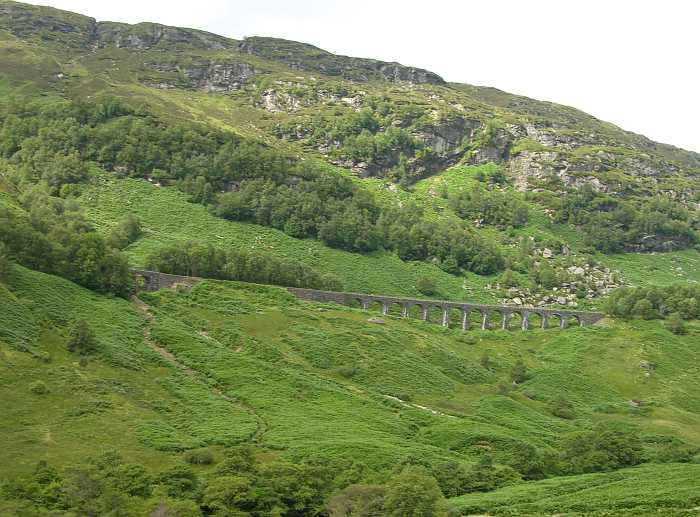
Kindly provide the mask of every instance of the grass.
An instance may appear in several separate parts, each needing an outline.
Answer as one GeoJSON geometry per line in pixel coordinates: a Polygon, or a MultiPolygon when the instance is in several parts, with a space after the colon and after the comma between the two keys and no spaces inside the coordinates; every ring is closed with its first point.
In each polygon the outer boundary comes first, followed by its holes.
{"type": "Polygon", "coordinates": [[[454,498],[450,501],[465,515],[486,513],[498,516],[553,515],[580,516],[625,515],[635,516],[658,515],[686,515],[694,513],[695,508],[700,502],[700,464],[671,464],[667,465],[649,465],[607,473],[590,474],[532,482],[503,488],[494,492],[483,494],[470,494],[454,498]]]}
{"type": "Polygon", "coordinates": [[[518,332],[473,330],[467,343],[461,331],[423,322],[387,316],[385,325],[368,324],[365,311],[297,301],[283,289],[231,282],[203,281],[187,292],[167,290],[143,295],[154,317],[149,322],[126,301],[97,296],[60,279],[15,266],[1,291],[2,314],[0,407],[4,416],[0,439],[11,445],[0,451],[3,477],[25,472],[40,458],[62,465],[77,454],[94,455],[109,445],[157,470],[181,458],[184,450],[251,441],[293,456],[352,457],[376,468],[390,467],[410,454],[433,459],[445,458],[471,465],[480,453],[476,442],[489,442],[496,458],[506,458],[510,449],[523,442],[546,448],[556,447],[563,434],[609,418],[635,423],[645,435],[667,434],[700,446],[700,386],[687,379],[697,378],[700,352],[694,345],[699,331],[695,324],[688,336],[674,336],[654,322],[612,323],[581,329],[518,332]],[[101,353],[83,367],[65,349],[65,335],[71,319],[87,317],[101,344],[101,353]],[[533,377],[507,396],[499,394],[498,383],[508,382],[509,370],[519,357],[527,364],[533,377]],[[562,393],[575,404],[578,418],[570,422],[551,415],[547,402],[562,393]],[[176,365],[165,361],[142,340],[147,328],[154,343],[171,353],[176,365]],[[47,395],[31,394],[31,384],[42,379],[50,389],[47,395]],[[629,407],[631,397],[648,402],[649,409],[640,413],[629,407]],[[658,365],[650,378],[639,365],[642,359],[658,365]],[[480,362],[484,352],[493,357],[487,369],[480,362]],[[410,401],[400,405],[388,396],[410,401]],[[230,399],[216,395],[215,386],[230,399]]]}
{"type": "Polygon", "coordinates": [[[128,213],[135,213],[145,225],[145,235],[126,250],[134,265],[143,265],[147,256],[159,247],[178,241],[196,240],[222,247],[258,252],[295,260],[324,272],[333,273],[343,280],[344,290],[414,296],[421,295],[414,287],[418,278],[428,276],[435,279],[440,297],[456,300],[467,299],[486,303],[496,301],[492,294],[482,289],[490,279],[471,274],[462,279],[448,274],[433,265],[422,262],[403,262],[395,254],[384,252],[357,254],[329,248],[314,240],[298,240],[272,228],[223,220],[210,214],[205,207],[187,202],[187,196],[173,188],[158,188],[144,181],[131,179],[119,180],[102,180],[87,188],[80,199],[88,218],[102,233],[107,233],[111,227],[128,213]]]}

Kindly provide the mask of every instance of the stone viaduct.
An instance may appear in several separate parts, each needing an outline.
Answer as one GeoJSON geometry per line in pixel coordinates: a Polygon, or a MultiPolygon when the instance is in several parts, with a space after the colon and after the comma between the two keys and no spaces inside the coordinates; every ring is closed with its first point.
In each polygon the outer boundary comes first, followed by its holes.
{"type": "MultiPolygon", "coordinates": [[[[539,327],[545,329],[550,327],[550,323],[556,319],[560,328],[566,328],[571,320],[582,326],[593,324],[605,316],[601,313],[521,306],[505,306],[407,298],[357,293],[324,291],[289,287],[288,291],[299,299],[320,302],[332,302],[348,306],[356,304],[368,311],[373,305],[379,305],[382,314],[387,315],[394,304],[400,307],[402,317],[408,318],[412,308],[418,308],[420,320],[428,321],[431,309],[438,309],[441,315],[440,323],[447,327],[453,322],[451,315],[453,311],[459,313],[461,329],[466,330],[470,328],[470,317],[473,312],[478,316],[477,326],[484,330],[491,328],[493,318],[498,315],[498,328],[507,329],[512,318],[517,315],[520,319],[519,327],[523,330],[529,329],[534,318],[539,319],[539,327]]],[[[143,290],[152,291],[182,285],[190,287],[203,279],[199,277],[181,276],[145,270],[131,269],[132,274],[143,290]]]]}
{"type": "Polygon", "coordinates": [[[407,318],[413,306],[419,309],[420,319],[428,322],[431,309],[438,308],[441,314],[440,323],[444,326],[449,326],[451,322],[451,311],[457,311],[460,316],[461,328],[467,331],[470,327],[470,316],[473,311],[478,314],[479,327],[484,330],[491,328],[491,323],[493,316],[499,315],[499,328],[507,329],[513,316],[517,314],[520,318],[520,329],[527,330],[535,315],[539,320],[539,327],[544,329],[549,328],[551,320],[557,319],[559,328],[566,328],[571,320],[582,326],[593,324],[604,317],[603,313],[553,309],[536,307],[488,305],[434,300],[417,299],[356,293],[334,292],[295,288],[286,289],[300,299],[322,302],[332,302],[345,305],[359,304],[365,310],[376,304],[380,305],[382,314],[388,314],[391,306],[395,304],[400,307],[402,317],[407,318]]]}

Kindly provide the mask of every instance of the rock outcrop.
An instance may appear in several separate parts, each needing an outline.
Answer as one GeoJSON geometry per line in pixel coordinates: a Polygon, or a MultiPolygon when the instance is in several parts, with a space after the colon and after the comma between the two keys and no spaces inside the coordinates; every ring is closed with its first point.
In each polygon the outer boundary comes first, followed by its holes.
{"type": "Polygon", "coordinates": [[[370,59],[359,58],[337,55],[328,52],[312,45],[276,38],[256,37],[250,37],[238,43],[238,51],[281,62],[294,69],[319,73],[331,76],[339,76],[352,81],[365,82],[373,80],[381,80],[395,82],[404,82],[416,84],[445,84],[444,80],[438,75],[423,69],[370,59]]]}

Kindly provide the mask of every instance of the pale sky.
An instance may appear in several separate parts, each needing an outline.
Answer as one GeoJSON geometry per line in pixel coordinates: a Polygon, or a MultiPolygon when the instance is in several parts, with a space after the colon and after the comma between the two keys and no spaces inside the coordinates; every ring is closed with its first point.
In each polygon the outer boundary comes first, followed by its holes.
{"type": "Polygon", "coordinates": [[[238,39],[248,36],[272,36],[310,43],[334,53],[392,61],[431,70],[449,81],[491,86],[514,93],[573,106],[630,131],[641,133],[655,140],[700,152],[700,2],[689,0],[372,0],[339,1],[335,0],[122,0],[118,2],[87,0],[37,0],[41,4],[86,14],[97,19],[133,23],[144,21],[196,28],[238,39]]]}

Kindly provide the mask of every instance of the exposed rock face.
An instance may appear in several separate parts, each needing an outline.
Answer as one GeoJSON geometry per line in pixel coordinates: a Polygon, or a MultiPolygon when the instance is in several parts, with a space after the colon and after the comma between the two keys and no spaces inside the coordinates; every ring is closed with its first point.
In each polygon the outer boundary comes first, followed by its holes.
{"type": "Polygon", "coordinates": [[[233,46],[234,42],[223,37],[202,31],[172,27],[151,23],[142,23],[134,25],[112,22],[99,22],[97,26],[98,47],[105,47],[113,46],[119,48],[126,48],[144,50],[159,46],[170,47],[182,45],[205,50],[222,50],[233,46]]]}
{"type": "Polygon", "coordinates": [[[289,67],[300,70],[317,72],[332,76],[340,76],[349,80],[364,82],[375,80],[385,80],[395,82],[406,82],[416,84],[444,84],[444,80],[436,74],[426,70],[406,66],[396,63],[391,63],[369,59],[358,58],[336,55],[311,45],[277,38],[252,37],[246,39],[238,44],[238,49],[246,53],[285,63],[289,67]]]}
{"type": "Polygon", "coordinates": [[[474,131],[483,125],[479,120],[457,118],[449,121],[439,123],[433,126],[427,127],[416,134],[417,138],[422,141],[434,151],[439,154],[450,154],[459,148],[465,139],[469,140],[473,137],[474,131]]]}
{"type": "Polygon", "coordinates": [[[1,2],[0,7],[0,28],[5,29],[17,37],[24,39],[36,37],[57,40],[70,47],[79,48],[88,48],[96,37],[96,21],[92,18],[51,8],[11,2],[1,2]]]}
{"type": "Polygon", "coordinates": [[[255,69],[250,65],[246,63],[230,63],[224,64],[220,63],[214,64],[209,62],[206,62],[184,69],[185,74],[191,81],[195,87],[211,92],[225,92],[239,89],[247,83],[256,73],[255,69]]]}

